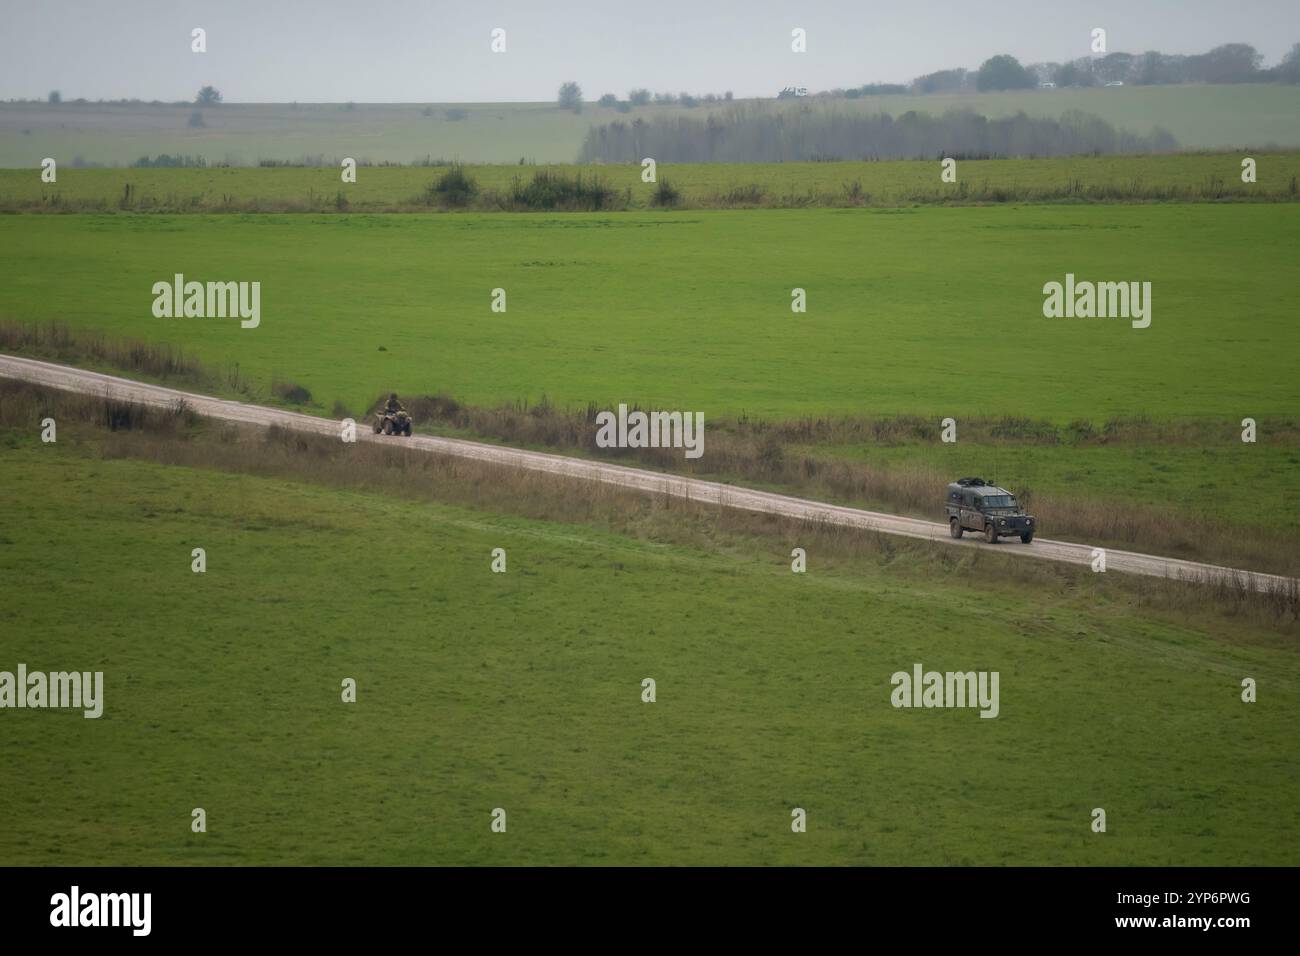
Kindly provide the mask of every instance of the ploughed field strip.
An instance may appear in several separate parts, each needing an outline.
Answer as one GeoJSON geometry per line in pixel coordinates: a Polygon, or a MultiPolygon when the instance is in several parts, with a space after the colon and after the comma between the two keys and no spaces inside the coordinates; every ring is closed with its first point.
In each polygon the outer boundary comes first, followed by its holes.
{"type": "MultiPolygon", "coordinates": [[[[898,536],[924,539],[954,547],[990,547],[969,538],[953,539],[947,524],[830,504],[709,481],[600,462],[448,438],[420,435],[398,439],[375,434],[358,426],[357,440],[386,442],[415,451],[456,456],[587,481],[595,481],[652,494],[661,494],[725,507],[822,522],[898,536]]],[[[106,396],[164,408],[182,401],[199,415],[225,421],[260,426],[272,425],[339,438],[340,422],[301,413],[221,399],[36,360],[0,354],[0,376],[67,391],[106,396]]],[[[1147,554],[1106,549],[1107,570],[1158,577],[1206,581],[1228,580],[1261,592],[1298,586],[1297,579],[1147,554]]],[[[999,553],[1084,565],[1093,563],[1093,546],[1035,537],[1031,545],[1007,544],[996,546],[999,553]]]]}

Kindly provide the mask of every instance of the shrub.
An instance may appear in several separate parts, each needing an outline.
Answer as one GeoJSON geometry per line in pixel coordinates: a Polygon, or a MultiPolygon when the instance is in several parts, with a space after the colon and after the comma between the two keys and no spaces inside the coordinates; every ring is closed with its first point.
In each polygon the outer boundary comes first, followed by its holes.
{"type": "Polygon", "coordinates": [[[663,207],[677,206],[681,199],[680,191],[665,178],[658,181],[651,198],[652,205],[663,207]]]}
{"type": "Polygon", "coordinates": [[[301,405],[311,401],[311,392],[305,387],[295,383],[289,382],[273,381],[272,386],[272,391],[275,396],[288,403],[301,405]]]}
{"type": "Polygon", "coordinates": [[[618,197],[617,191],[599,177],[591,176],[584,178],[581,172],[571,177],[559,173],[541,169],[526,185],[517,177],[513,180],[508,196],[508,204],[518,208],[552,210],[598,210],[614,208],[618,197]]]}
{"type": "Polygon", "coordinates": [[[461,165],[457,164],[450,167],[436,183],[430,185],[426,191],[425,200],[426,205],[439,204],[448,207],[463,207],[469,204],[479,191],[477,183],[464,169],[461,165]]]}

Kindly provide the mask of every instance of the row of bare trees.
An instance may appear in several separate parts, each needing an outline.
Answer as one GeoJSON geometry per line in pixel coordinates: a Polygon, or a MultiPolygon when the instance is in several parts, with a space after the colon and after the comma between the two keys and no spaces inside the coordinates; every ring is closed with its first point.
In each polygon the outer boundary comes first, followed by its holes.
{"type": "Polygon", "coordinates": [[[1177,150],[1178,144],[1172,135],[1160,128],[1149,134],[1136,134],[1118,129],[1096,115],[1070,110],[1057,119],[1020,114],[992,119],[969,110],[951,110],[941,115],[909,112],[897,117],[828,106],[759,104],[739,104],[701,119],[678,115],[599,124],[589,129],[580,154],[579,162],[631,163],[650,155],[660,162],[736,162],[741,163],[929,158],[944,156],[968,158],[1164,152],[1177,150]]]}

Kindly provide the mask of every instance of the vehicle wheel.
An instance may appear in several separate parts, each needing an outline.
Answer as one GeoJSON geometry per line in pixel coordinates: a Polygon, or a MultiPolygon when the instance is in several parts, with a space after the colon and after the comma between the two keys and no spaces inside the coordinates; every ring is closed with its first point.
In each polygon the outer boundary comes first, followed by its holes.
{"type": "Polygon", "coordinates": [[[410,437],[412,433],[412,425],[408,422],[404,427],[404,433],[406,437],[410,437]]]}
{"type": "Polygon", "coordinates": [[[952,518],[950,521],[950,534],[953,539],[961,539],[963,535],[963,529],[958,518],[952,518]]]}
{"type": "Polygon", "coordinates": [[[994,525],[990,523],[986,525],[985,532],[986,541],[990,544],[997,544],[998,536],[994,525]]]}
{"type": "Polygon", "coordinates": [[[391,420],[384,420],[382,427],[383,434],[387,435],[391,435],[393,428],[391,420]]]}
{"type": "Polygon", "coordinates": [[[382,427],[380,422],[375,422],[373,426],[373,432],[376,434],[380,433],[382,427]]]}
{"type": "Polygon", "coordinates": [[[1022,543],[1027,544],[1031,543],[1035,534],[1031,531],[1020,535],[1022,543]]]}

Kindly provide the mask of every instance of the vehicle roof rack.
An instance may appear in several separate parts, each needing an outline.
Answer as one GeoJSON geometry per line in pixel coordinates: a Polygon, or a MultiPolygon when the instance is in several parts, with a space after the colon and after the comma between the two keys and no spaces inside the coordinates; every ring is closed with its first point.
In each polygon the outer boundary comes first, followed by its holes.
{"type": "Polygon", "coordinates": [[[990,483],[981,478],[975,477],[968,477],[964,478],[959,478],[955,483],[961,486],[988,486],[990,483]]]}

